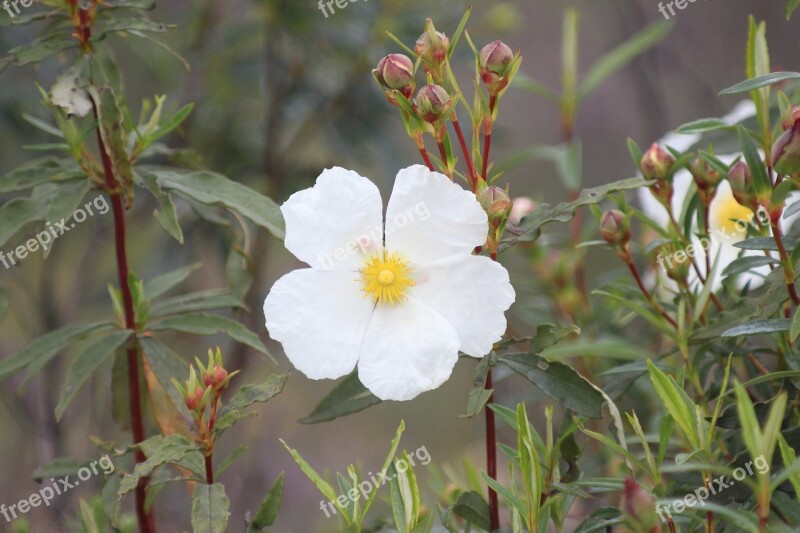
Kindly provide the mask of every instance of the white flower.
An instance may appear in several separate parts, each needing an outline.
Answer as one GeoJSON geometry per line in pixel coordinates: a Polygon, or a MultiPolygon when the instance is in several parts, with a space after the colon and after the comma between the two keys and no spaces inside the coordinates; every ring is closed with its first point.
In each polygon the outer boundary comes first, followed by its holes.
{"type": "MultiPolygon", "coordinates": [[[[716,277],[712,281],[712,289],[716,291],[722,284],[721,274],[730,263],[742,256],[764,256],[763,252],[754,250],[742,250],[734,245],[746,237],[747,233],[743,223],[739,223],[737,228],[736,221],[750,222],[750,228],[764,226],[765,220],[735,200],[728,182],[725,178],[719,185],[710,206],[709,219],[712,238],[708,252],[711,257],[711,265],[719,256],[719,264],[716,277]]],[[[687,196],[694,186],[693,178],[687,170],[683,169],[674,174],[672,208],[677,217],[682,211],[687,200],[687,196]]],[[[668,215],[664,207],[654,198],[648,189],[642,188],[638,193],[643,212],[661,226],[666,228],[670,224],[668,215]]],[[[663,146],[668,146],[683,153],[695,146],[703,138],[698,134],[683,135],[670,133],[657,142],[663,146]]],[[[731,112],[722,118],[727,124],[735,125],[755,115],[755,107],[751,100],[738,103],[731,112]]],[[[751,288],[759,287],[770,270],[768,266],[761,266],[737,276],[736,286],[740,288],[749,283],[751,288]]],[[[697,253],[694,258],[699,270],[707,277],[705,258],[700,240],[693,233],[691,240],[697,253]]],[[[743,158],[741,153],[716,155],[724,164],[730,164],[738,158],[743,158]]],[[[782,219],[780,223],[781,230],[785,233],[797,217],[792,217],[788,220],[782,219]]],[[[689,283],[694,286],[699,280],[694,268],[689,268],[689,283]]],[[[674,287],[674,283],[666,277],[664,272],[656,272],[666,285],[674,287]]],[[[697,232],[698,228],[696,223],[693,227],[693,232],[697,232]]],[[[788,203],[794,201],[793,197],[788,203]]]]}
{"type": "Polygon", "coordinates": [[[438,173],[417,165],[398,172],[383,224],[381,196],[375,184],[354,172],[338,168],[323,171],[314,187],[293,194],[281,208],[286,222],[286,248],[312,268],[292,271],[274,284],[263,306],[270,337],[280,342],[293,365],[311,379],[334,379],[350,374],[357,364],[360,381],[379,398],[386,400],[409,400],[423,392],[437,388],[449,378],[460,351],[472,357],[483,357],[506,331],[505,313],[516,297],[505,268],[486,257],[472,255],[474,248],[485,243],[489,223],[475,196],[438,173]]]}

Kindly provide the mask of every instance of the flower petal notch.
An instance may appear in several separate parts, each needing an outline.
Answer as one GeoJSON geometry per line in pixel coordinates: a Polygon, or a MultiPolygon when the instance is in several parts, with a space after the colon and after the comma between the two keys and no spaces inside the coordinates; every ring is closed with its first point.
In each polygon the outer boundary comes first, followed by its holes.
{"type": "Polygon", "coordinates": [[[383,223],[382,201],[376,185],[356,173],[339,168],[324,170],[313,187],[294,194],[281,208],[286,220],[286,248],[311,267],[293,271],[276,281],[264,303],[266,326],[272,338],[281,343],[291,363],[310,379],[337,379],[357,369],[361,382],[381,400],[409,400],[444,383],[449,378],[461,352],[479,358],[487,354],[506,331],[505,313],[516,299],[506,268],[486,257],[473,255],[475,248],[485,243],[489,227],[488,218],[474,195],[443,175],[419,165],[399,171],[383,223]]]}

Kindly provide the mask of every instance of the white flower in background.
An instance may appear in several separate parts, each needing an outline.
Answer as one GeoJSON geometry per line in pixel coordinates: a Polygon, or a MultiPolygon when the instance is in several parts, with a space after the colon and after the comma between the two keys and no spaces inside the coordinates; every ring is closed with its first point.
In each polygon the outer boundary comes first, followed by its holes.
{"type": "Polygon", "coordinates": [[[274,284],[263,306],[270,337],[280,342],[293,365],[310,379],[334,379],[347,375],[357,366],[360,381],[382,400],[409,400],[423,392],[437,388],[449,378],[460,351],[475,358],[485,356],[506,331],[505,313],[516,297],[505,268],[486,257],[472,255],[473,250],[485,242],[488,230],[487,216],[472,193],[423,166],[413,166],[398,172],[383,224],[383,205],[377,186],[353,171],[337,168],[323,171],[314,187],[295,193],[280,207],[286,222],[286,248],[312,268],[292,271],[274,284]]]}
{"type": "MultiPolygon", "coordinates": [[[[711,265],[719,256],[719,264],[712,288],[716,290],[721,287],[722,281],[721,275],[727,265],[742,256],[764,256],[763,252],[754,250],[741,250],[733,245],[747,237],[747,230],[742,231],[743,224],[739,223],[738,228],[736,221],[750,222],[750,226],[761,226],[762,219],[746,207],[738,203],[733,196],[729,182],[724,178],[719,184],[710,206],[709,217],[711,232],[713,236],[708,252],[711,258],[711,265]]],[[[681,213],[688,193],[692,190],[693,178],[687,170],[683,169],[674,174],[672,208],[676,216],[681,213]]],[[[639,189],[638,193],[643,212],[657,223],[665,228],[670,225],[668,214],[665,209],[652,195],[648,189],[639,189]]],[[[685,135],[670,133],[657,142],[661,145],[670,147],[683,153],[689,150],[701,140],[701,135],[697,134],[685,135]]],[[[750,100],[741,102],[727,115],[722,118],[727,124],[735,125],[755,115],[755,106],[750,100]]],[[[770,271],[768,266],[762,266],[737,276],[736,285],[742,287],[749,282],[752,287],[761,286],[764,278],[770,271]]],[[[707,277],[705,258],[700,241],[696,236],[692,234],[691,239],[695,249],[699,250],[694,259],[704,277],[707,277]]],[[[740,153],[716,155],[724,164],[730,164],[738,158],[744,158],[740,153]]],[[[699,281],[694,268],[689,268],[689,282],[692,286],[699,281]]],[[[784,233],[791,225],[795,217],[788,220],[781,219],[781,229],[784,233]]],[[[668,279],[663,270],[656,272],[668,286],[674,286],[674,282],[668,279]]],[[[698,231],[696,224],[693,231],[698,231]]]]}

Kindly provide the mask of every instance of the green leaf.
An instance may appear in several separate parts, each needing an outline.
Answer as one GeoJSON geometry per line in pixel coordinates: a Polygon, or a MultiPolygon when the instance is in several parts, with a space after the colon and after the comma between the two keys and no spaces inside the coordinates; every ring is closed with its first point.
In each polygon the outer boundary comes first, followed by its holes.
{"type": "Polygon", "coordinates": [[[733,129],[733,127],[725,122],[725,121],[718,118],[705,118],[686,123],[676,128],[675,133],[682,134],[693,134],[704,133],[726,129],[733,129]]]}
{"type": "Polygon", "coordinates": [[[152,21],[146,18],[130,18],[108,17],[106,18],[97,20],[92,29],[92,41],[101,40],[107,33],[118,32],[132,32],[130,31],[165,33],[173,30],[177,26],[152,21]]]}
{"type": "Polygon", "coordinates": [[[182,107],[177,111],[161,123],[156,131],[149,137],[148,141],[153,142],[165,136],[180,126],[192,112],[195,105],[190,103],[182,107]]]}
{"type": "Polygon", "coordinates": [[[767,265],[780,263],[780,260],[776,258],[764,256],[744,256],[736,259],[730,263],[728,265],[722,273],[723,277],[744,273],[756,268],[767,265]]]}
{"type": "Polygon", "coordinates": [[[491,397],[493,393],[493,389],[484,389],[482,386],[473,388],[470,392],[468,398],[467,413],[464,415],[459,415],[458,418],[470,418],[479,414],[491,397]]]}
{"type": "Polygon", "coordinates": [[[277,374],[269,377],[266,382],[259,385],[246,385],[240,388],[226,404],[219,413],[215,431],[220,433],[231,427],[239,420],[251,416],[243,411],[248,407],[256,403],[266,403],[282,392],[288,378],[288,374],[277,374]]]}
{"type": "MultiPolygon", "coordinates": [[[[758,250],[779,251],[774,239],[773,237],[755,237],[734,243],[733,246],[745,250],[758,250]]],[[[798,241],[788,238],[784,238],[784,244],[787,249],[793,249],[797,246],[798,241]]]]}
{"type": "Polygon", "coordinates": [[[359,381],[357,373],[355,372],[337,385],[317,406],[310,415],[299,421],[304,424],[316,424],[331,421],[338,418],[359,412],[369,407],[381,403],[380,399],[375,396],[359,381]]]}
{"type": "Polygon", "coordinates": [[[227,525],[230,515],[230,501],[225,492],[224,484],[216,483],[212,485],[198,483],[193,490],[192,499],[192,509],[191,520],[193,533],[224,533],[227,529],[227,525]]]}
{"type": "Polygon", "coordinates": [[[756,195],[763,195],[772,190],[772,184],[765,165],[756,147],[747,131],[743,126],[739,126],[738,129],[740,142],[745,159],[752,174],[755,191],[756,195]]]}
{"type": "Polygon", "coordinates": [[[566,407],[578,414],[594,418],[602,418],[603,397],[589,382],[576,371],[566,364],[559,362],[552,362],[538,355],[517,353],[500,356],[499,361],[527,379],[548,395],[566,407]]]}
{"type": "Polygon", "coordinates": [[[695,449],[699,449],[701,445],[697,427],[697,414],[695,405],[685,392],[672,377],[663,373],[649,358],[647,362],[650,379],[657,394],[674,420],[680,427],[686,437],[695,449]]]}
{"type": "MultiPolygon", "coordinates": [[[[79,181],[61,184],[57,186],[57,195],[49,205],[44,219],[53,223],[64,221],[68,221],[75,211],[80,207],[86,214],[85,204],[81,205],[83,200],[92,188],[90,180],[81,180],[79,181]]],[[[67,224],[67,228],[75,227],[78,222],[73,222],[72,225],[67,224]]],[[[106,199],[103,197],[96,197],[101,198],[106,199]]]]}
{"type": "Polygon", "coordinates": [[[276,238],[283,239],[285,234],[285,228],[283,218],[278,205],[272,200],[245,186],[230,180],[219,174],[206,171],[183,171],[154,167],[151,171],[158,176],[158,180],[162,187],[173,191],[206,205],[222,205],[227,208],[236,211],[254,223],[269,230],[276,238]]]}
{"type": "Polygon", "coordinates": [[[579,90],[579,99],[582,100],[596,89],[609,77],[629,64],[632,60],[660,42],[669,34],[673,25],[667,22],[660,21],[650,25],[634,35],[627,41],[615,48],[596,62],[585,76],[579,90]]]}
{"type": "Polygon", "coordinates": [[[159,297],[184,281],[193,272],[202,267],[202,263],[196,263],[188,266],[179,268],[156,277],[149,282],[145,283],[144,290],[145,295],[150,299],[154,299],[159,297]]]}
{"type": "Polygon", "coordinates": [[[291,455],[302,471],[315,485],[322,495],[335,505],[342,511],[341,507],[337,504],[337,494],[334,488],[321,477],[302,457],[297,451],[289,447],[283,439],[279,439],[280,441],[291,455]]]}
{"type": "MultiPolygon", "coordinates": [[[[33,196],[29,198],[14,198],[0,206],[0,247],[4,247],[12,237],[29,224],[43,221],[50,204],[57,196],[56,191],[52,190],[38,196],[33,196]]],[[[15,255],[16,259],[8,257],[8,263],[3,262],[5,267],[18,263],[19,257],[15,255]]]]}
{"type": "Polygon", "coordinates": [[[170,195],[162,190],[161,186],[157,182],[157,178],[153,173],[137,170],[134,175],[135,179],[143,184],[152,195],[156,198],[159,203],[161,210],[154,211],[154,216],[164,230],[180,244],[184,244],[184,239],[178,216],[177,211],[170,195]]]}
{"type": "Polygon", "coordinates": [[[252,522],[248,525],[247,533],[260,533],[266,530],[267,527],[273,525],[277,517],[282,502],[283,496],[285,477],[285,472],[281,472],[261,505],[252,522]]]}
{"type": "Polygon", "coordinates": [[[800,7],[800,0],[787,0],[786,13],[786,19],[789,20],[794,11],[799,7],[800,7]]]}
{"type": "Polygon", "coordinates": [[[99,329],[112,326],[111,322],[99,322],[90,324],[70,325],[47,333],[37,338],[17,353],[0,361],[0,379],[4,379],[18,372],[27,366],[31,368],[41,368],[54,357],[72,343],[99,329]]]}
{"type": "Polygon", "coordinates": [[[27,65],[38,62],[58,53],[78,46],[78,41],[74,38],[70,32],[60,32],[58,33],[52,33],[26,44],[15,47],[9,50],[6,60],[11,64],[18,67],[27,65]]]}
{"type": "MultiPolygon", "coordinates": [[[[757,89],[789,80],[800,79],[800,73],[796,72],[775,72],[755,77],[739,83],[720,92],[719,95],[730,95],[743,93],[752,91],[757,89]]],[[[799,2],[800,0],[794,0],[799,2]]]]}
{"type": "Polygon", "coordinates": [[[486,531],[490,531],[490,509],[488,504],[484,499],[482,495],[473,491],[470,491],[461,493],[456,501],[453,505],[453,513],[467,521],[467,526],[474,525],[486,531]]]}
{"type": "Polygon", "coordinates": [[[736,326],[727,330],[721,334],[721,337],[734,337],[761,334],[789,331],[791,326],[791,321],[788,319],[768,319],[758,320],[736,326]]]}
{"type": "Polygon", "coordinates": [[[521,221],[519,234],[507,239],[504,243],[507,247],[520,242],[529,242],[538,239],[542,226],[554,222],[567,222],[572,219],[577,209],[581,207],[600,203],[610,194],[617,192],[635,189],[649,185],[648,181],[637,177],[618,181],[598,187],[582,190],[576,200],[559,204],[555,206],[548,204],[541,204],[521,221]]]}
{"type": "Polygon", "coordinates": [[[155,317],[199,311],[204,311],[220,309],[229,309],[244,308],[244,304],[239,299],[232,296],[227,289],[211,289],[213,290],[201,291],[169,298],[154,304],[152,308],[152,315],[155,317]]]}
{"type": "Polygon", "coordinates": [[[69,367],[55,412],[56,420],[59,421],[70,402],[81,387],[98,368],[121,347],[128,341],[132,334],[130,330],[118,330],[102,337],[89,344],[76,358],[69,367]]]}
{"type": "Polygon", "coordinates": [[[214,335],[221,332],[226,334],[235,340],[265,355],[270,355],[258,336],[240,323],[229,318],[201,313],[192,313],[165,318],[150,325],[149,329],[155,331],[172,330],[197,335],[214,335]]]}
{"type": "Polygon", "coordinates": [[[530,346],[529,353],[534,354],[541,354],[545,349],[549,348],[566,339],[576,337],[580,335],[580,328],[574,325],[563,327],[558,327],[553,324],[544,324],[537,326],[537,330],[530,346]]]}
{"type": "Polygon", "coordinates": [[[47,183],[54,183],[86,178],[85,174],[72,161],[58,159],[50,156],[33,160],[0,177],[0,193],[11,192],[28,189],[47,183]]]}
{"type": "Polygon", "coordinates": [[[127,137],[123,117],[124,113],[117,96],[111,87],[106,84],[101,91],[91,85],[86,88],[94,103],[99,123],[99,133],[101,137],[116,180],[127,194],[127,188],[134,183],[132,168],[127,148],[127,137]]]}
{"type": "Polygon", "coordinates": [[[136,465],[133,472],[124,476],[117,494],[117,499],[121,500],[124,495],[136,488],[141,478],[150,476],[154,469],[163,465],[180,463],[191,452],[199,452],[199,445],[192,443],[183,436],[178,435],[163,436],[159,435],[147,440],[139,445],[147,456],[146,460],[136,465]],[[157,445],[152,448],[152,444],[157,445]]]}

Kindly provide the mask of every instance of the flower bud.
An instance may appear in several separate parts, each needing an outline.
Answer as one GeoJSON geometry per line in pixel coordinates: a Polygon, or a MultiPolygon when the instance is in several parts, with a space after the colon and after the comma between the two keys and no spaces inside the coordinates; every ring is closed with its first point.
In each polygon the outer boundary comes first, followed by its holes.
{"type": "Polygon", "coordinates": [[[187,391],[187,394],[185,398],[185,404],[191,413],[192,412],[203,409],[203,399],[205,394],[205,390],[201,386],[197,385],[193,391],[187,391]]]}
{"type": "Polygon", "coordinates": [[[506,71],[514,56],[512,49],[500,40],[497,40],[485,46],[484,46],[480,53],[479,60],[480,67],[500,76],[505,75],[506,71]]]}
{"type": "Polygon", "coordinates": [[[510,67],[514,58],[514,54],[510,47],[501,41],[497,40],[483,47],[480,53],[479,58],[480,73],[482,81],[487,87],[491,95],[497,95],[508,86],[510,79],[508,75],[510,67]]]}
{"type": "Polygon", "coordinates": [[[757,209],[758,205],[753,189],[753,185],[750,170],[748,166],[745,162],[740,160],[736,164],[732,165],[729,171],[728,178],[734,198],[739,203],[744,206],[757,209]]]}
{"type": "Polygon", "coordinates": [[[623,495],[620,506],[623,514],[627,520],[628,524],[636,531],[641,531],[651,533],[660,533],[662,530],[659,519],[656,513],[655,501],[649,493],[643,490],[636,481],[629,477],[625,479],[623,495]]]}
{"type": "Polygon", "coordinates": [[[512,200],[512,208],[509,217],[509,222],[515,225],[519,225],[522,219],[537,207],[536,203],[528,197],[518,197],[512,200]]]}
{"type": "Polygon", "coordinates": [[[676,162],[674,157],[667,151],[655,143],[654,143],[643,156],[640,165],[640,169],[644,177],[648,180],[665,181],[669,180],[673,166],[676,162]]]}
{"type": "Polygon", "coordinates": [[[698,189],[705,191],[713,191],[718,185],[722,179],[722,178],[718,172],[712,168],[708,162],[700,156],[697,156],[694,160],[690,167],[690,171],[698,189]]]}
{"type": "Polygon", "coordinates": [[[416,42],[415,51],[421,58],[426,71],[429,71],[432,67],[437,70],[446,58],[450,44],[450,40],[444,33],[436,31],[432,19],[428,18],[425,25],[425,31],[416,42]]]}
{"type": "Polygon", "coordinates": [[[410,98],[414,91],[415,85],[413,71],[414,69],[412,60],[403,54],[390,54],[382,59],[373,71],[373,75],[384,89],[396,90],[402,93],[406,98],[410,98]]]}
{"type": "Polygon", "coordinates": [[[492,186],[483,190],[478,196],[478,200],[480,204],[489,217],[490,225],[495,226],[497,222],[501,223],[507,220],[512,210],[513,205],[506,191],[496,186],[492,186]]]}
{"type": "Polygon", "coordinates": [[[613,209],[604,213],[600,221],[600,232],[604,240],[613,246],[622,246],[626,244],[630,241],[631,235],[629,223],[623,212],[613,209]]]}
{"type": "Polygon", "coordinates": [[[800,106],[794,106],[791,111],[784,120],[784,131],[774,143],[771,156],[771,160],[776,171],[782,176],[790,176],[800,173],[800,106]]]}
{"type": "Polygon", "coordinates": [[[451,99],[445,89],[438,85],[432,84],[421,88],[413,102],[414,108],[418,115],[426,121],[430,123],[434,123],[445,117],[452,104],[451,99]]]}

